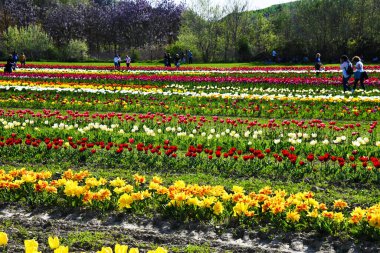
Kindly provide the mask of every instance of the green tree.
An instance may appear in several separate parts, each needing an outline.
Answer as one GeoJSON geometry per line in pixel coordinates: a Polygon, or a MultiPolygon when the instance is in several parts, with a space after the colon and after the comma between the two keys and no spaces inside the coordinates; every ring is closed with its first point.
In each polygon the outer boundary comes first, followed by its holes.
{"type": "Polygon", "coordinates": [[[1,46],[4,52],[10,52],[15,50],[19,52],[23,52],[27,55],[28,59],[32,59],[37,60],[43,57],[48,56],[50,51],[54,50],[54,46],[51,38],[47,34],[41,27],[40,25],[29,25],[31,26],[21,28],[15,27],[9,27],[3,34],[3,40],[1,46]]]}

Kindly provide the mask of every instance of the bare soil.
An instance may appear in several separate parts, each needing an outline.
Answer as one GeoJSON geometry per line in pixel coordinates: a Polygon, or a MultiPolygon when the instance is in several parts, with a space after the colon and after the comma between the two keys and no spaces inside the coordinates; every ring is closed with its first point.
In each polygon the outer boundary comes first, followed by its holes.
{"type": "Polygon", "coordinates": [[[113,212],[106,215],[89,210],[69,210],[38,208],[31,210],[15,204],[1,204],[0,209],[0,228],[5,230],[9,235],[10,239],[8,248],[8,252],[23,252],[23,240],[33,238],[39,240],[41,252],[48,252],[46,247],[47,239],[50,235],[57,235],[61,238],[72,238],[66,242],[70,244],[70,252],[96,252],[102,246],[112,246],[117,242],[141,248],[141,253],[156,246],[162,246],[183,253],[188,245],[196,245],[201,246],[199,251],[190,252],[201,252],[208,248],[212,252],[340,252],[380,252],[380,243],[362,240],[356,242],[352,239],[344,240],[316,233],[304,233],[262,232],[258,229],[227,228],[199,223],[185,223],[177,221],[171,221],[157,217],[151,219],[131,216],[127,214],[113,212]],[[99,236],[93,241],[89,240],[82,232],[89,232],[99,236]],[[83,238],[73,239],[76,235],[83,238]]]}

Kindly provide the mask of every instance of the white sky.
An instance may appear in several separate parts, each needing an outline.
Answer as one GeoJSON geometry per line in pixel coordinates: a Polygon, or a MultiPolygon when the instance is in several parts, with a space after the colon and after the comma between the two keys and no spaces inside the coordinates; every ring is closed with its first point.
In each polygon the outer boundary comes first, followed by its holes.
{"type": "MultiPolygon", "coordinates": [[[[248,9],[251,10],[255,10],[265,8],[275,4],[297,1],[298,0],[247,0],[248,4],[248,9]]],[[[212,3],[216,5],[218,5],[222,7],[226,5],[227,3],[231,1],[232,0],[211,0],[212,3]]],[[[182,2],[186,3],[189,6],[191,6],[193,2],[195,2],[198,0],[176,0],[174,1],[178,3],[182,2]]]]}

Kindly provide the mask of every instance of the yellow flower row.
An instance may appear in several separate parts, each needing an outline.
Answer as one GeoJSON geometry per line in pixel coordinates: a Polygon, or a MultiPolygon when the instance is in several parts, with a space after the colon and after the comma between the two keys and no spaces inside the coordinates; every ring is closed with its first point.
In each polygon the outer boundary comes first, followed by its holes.
{"type": "Polygon", "coordinates": [[[148,184],[145,177],[135,173],[132,185],[122,178],[110,179],[92,177],[88,171],[81,171],[77,173],[71,170],[65,171],[60,179],[50,180],[52,172],[35,172],[22,169],[7,172],[0,170],[0,189],[6,189],[10,195],[13,191],[23,191],[23,189],[33,189],[33,192],[25,192],[25,194],[37,194],[43,192],[54,195],[61,194],[66,198],[75,198],[84,205],[95,205],[103,202],[112,203],[121,210],[134,208],[134,204],[137,205],[143,201],[158,202],[176,210],[209,211],[216,218],[229,215],[237,217],[259,219],[263,216],[280,217],[291,223],[303,221],[307,223],[312,223],[318,220],[335,222],[337,224],[344,222],[353,225],[367,224],[380,230],[380,203],[368,208],[356,207],[350,214],[347,210],[348,204],[342,200],[335,200],[332,206],[332,210],[328,210],[327,204],[316,201],[312,192],[301,192],[293,194],[289,194],[283,190],[273,190],[268,186],[263,188],[258,192],[246,192],[241,186],[233,186],[230,192],[220,185],[213,186],[209,185],[187,184],[181,180],[175,182],[169,186],[164,186],[162,178],[154,177],[148,184]],[[23,187],[27,185],[32,187],[23,187]]]}
{"type": "MultiPolygon", "coordinates": [[[[139,253],[139,248],[130,248],[126,245],[122,245],[117,243],[114,247],[114,251],[111,247],[104,247],[96,253],[139,253]]],[[[49,248],[55,252],[53,253],[67,253],[70,251],[68,246],[61,245],[58,237],[51,237],[51,235],[48,239],[49,248]]],[[[30,240],[24,240],[25,253],[42,253],[38,249],[38,242],[34,239],[30,240]]],[[[7,246],[8,242],[8,235],[4,232],[0,232],[0,249],[7,246]]],[[[149,250],[148,253],[167,253],[168,251],[161,247],[156,248],[158,249],[153,250],[149,250]]]]}

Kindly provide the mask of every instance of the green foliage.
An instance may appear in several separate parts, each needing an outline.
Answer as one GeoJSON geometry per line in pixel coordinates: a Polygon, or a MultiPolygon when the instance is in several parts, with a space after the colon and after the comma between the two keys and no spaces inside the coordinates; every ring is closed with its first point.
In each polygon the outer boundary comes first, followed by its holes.
{"type": "Polygon", "coordinates": [[[88,47],[86,42],[82,40],[78,40],[72,39],[74,40],[70,40],[68,44],[65,48],[62,53],[62,57],[64,60],[73,61],[82,61],[87,59],[88,57],[88,47]]]}
{"type": "Polygon", "coordinates": [[[37,25],[32,25],[25,28],[9,27],[7,31],[3,33],[3,43],[0,42],[0,45],[3,51],[8,52],[16,51],[21,53],[21,51],[27,55],[28,59],[32,59],[37,60],[41,58],[46,58],[54,48],[52,40],[42,28],[41,26],[37,25]]]}
{"type": "Polygon", "coordinates": [[[130,54],[129,56],[131,57],[132,62],[135,62],[139,60],[140,59],[140,55],[138,51],[138,50],[133,49],[130,54]]]}

